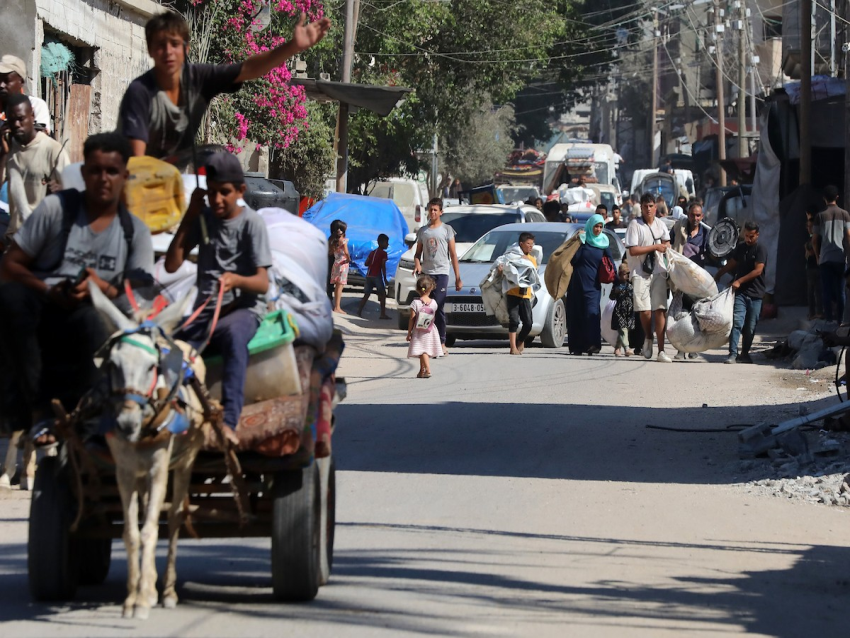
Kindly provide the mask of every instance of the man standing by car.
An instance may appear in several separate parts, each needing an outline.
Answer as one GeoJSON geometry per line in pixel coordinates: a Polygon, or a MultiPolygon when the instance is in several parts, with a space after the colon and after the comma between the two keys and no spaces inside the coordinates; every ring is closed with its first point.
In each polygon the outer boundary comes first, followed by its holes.
{"type": "Polygon", "coordinates": [[[437,302],[438,308],[434,321],[437,326],[444,355],[447,355],[446,340],[446,320],[444,308],[448,286],[449,266],[453,268],[455,275],[455,288],[457,292],[463,288],[455,246],[455,232],[450,226],[442,222],[443,204],[442,199],[436,198],[428,202],[428,212],[429,224],[420,228],[417,233],[417,241],[414,259],[414,276],[421,274],[431,275],[437,286],[430,296],[437,302]]]}
{"type": "Polygon", "coordinates": [[[632,282],[634,290],[634,310],[638,313],[645,335],[645,341],[641,350],[645,359],[651,359],[653,352],[653,322],[658,344],[657,362],[672,362],[664,351],[667,302],[667,281],[666,268],[662,262],[664,255],[671,242],[666,224],[655,216],[656,204],[652,193],[644,193],[641,197],[641,218],[631,220],[626,232],[625,243],[628,253],[627,262],[632,273],[632,282]]]}
{"type": "Polygon", "coordinates": [[[758,244],[759,225],[752,221],[747,221],[744,226],[744,242],[738,244],[725,266],[716,273],[715,280],[719,281],[725,273],[733,272],[735,277],[731,285],[735,293],[733,327],[730,335],[729,356],[724,362],[728,364],[741,363],[753,363],[749,353],[754,337],[755,330],[760,316],[765,288],[764,271],[767,259],[767,252],[763,245],[758,244]],[[738,343],[743,333],[742,353],[738,354],[738,343]]]}
{"type": "Polygon", "coordinates": [[[612,217],[611,221],[610,221],[605,224],[605,228],[612,230],[620,229],[627,227],[627,223],[623,221],[621,214],[621,209],[615,203],[611,213],[612,217]]]}
{"type": "Polygon", "coordinates": [[[823,292],[822,297],[825,321],[842,322],[844,317],[845,299],[845,291],[844,274],[846,269],[847,249],[850,244],[850,213],[837,206],[838,190],[835,186],[829,185],[824,190],[823,195],[827,205],[826,209],[818,214],[815,220],[812,241],[815,254],[819,256],[818,263],[823,292]]]}

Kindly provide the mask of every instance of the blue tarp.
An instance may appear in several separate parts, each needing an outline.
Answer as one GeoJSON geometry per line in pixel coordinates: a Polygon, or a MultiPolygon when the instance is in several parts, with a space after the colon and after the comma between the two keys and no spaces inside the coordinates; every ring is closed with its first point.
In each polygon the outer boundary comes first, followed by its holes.
{"type": "Polygon", "coordinates": [[[326,236],[330,236],[330,226],[333,221],[338,219],[347,223],[346,235],[353,266],[364,276],[367,270],[364,263],[369,253],[377,247],[377,236],[384,232],[389,238],[388,259],[386,270],[388,278],[392,278],[396,271],[400,257],[407,249],[404,243],[404,238],[408,233],[407,223],[397,205],[391,200],[366,196],[331,193],[327,198],[316,204],[303,213],[303,219],[323,231],[326,236]]]}

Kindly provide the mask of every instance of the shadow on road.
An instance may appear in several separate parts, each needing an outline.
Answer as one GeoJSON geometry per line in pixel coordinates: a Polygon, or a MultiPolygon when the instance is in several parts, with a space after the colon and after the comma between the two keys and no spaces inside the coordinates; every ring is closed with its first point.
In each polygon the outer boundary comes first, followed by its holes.
{"type": "MultiPolygon", "coordinates": [[[[658,632],[675,629],[682,635],[721,631],[749,633],[784,638],[846,636],[844,604],[849,593],[850,549],[844,547],[715,542],[701,544],[511,532],[431,526],[342,523],[340,533],[390,533],[390,548],[337,552],[331,584],[312,603],[281,605],[271,599],[268,548],[218,543],[183,542],[179,564],[181,605],[190,610],[222,608],[239,623],[238,617],[286,622],[298,620],[430,635],[479,636],[481,622],[502,622],[519,629],[529,622],[555,626],[568,620],[572,625],[617,628],[656,628],[658,632]],[[685,575],[692,564],[709,561],[716,552],[735,552],[750,566],[763,554],[781,555],[788,568],[761,571],[754,569],[729,574],[718,570],[716,577],[696,578],[685,575]],[[647,585],[637,565],[649,558],[664,561],[670,573],[661,584],[647,585]],[[571,566],[591,559],[598,562],[605,576],[575,582],[571,566]],[[432,539],[449,533],[478,549],[452,550],[435,548],[432,539]],[[416,608],[400,607],[398,601],[423,600],[416,608]],[[524,541],[523,550],[501,542],[519,538],[524,541]],[[479,631],[466,631],[465,625],[479,617],[479,631]],[[437,610],[461,615],[454,620],[437,610]],[[536,579],[513,574],[528,574],[530,566],[536,579]]],[[[123,632],[136,624],[119,618],[125,575],[123,557],[116,542],[113,569],[103,586],[79,589],[78,601],[55,606],[31,603],[26,592],[24,545],[15,545],[0,561],[4,577],[0,582],[0,623],[22,620],[41,622],[55,634],[64,623],[75,636],[84,625],[70,613],[87,609],[95,613],[90,624],[101,630],[112,627],[123,632]]],[[[159,609],[144,626],[160,636],[173,612],[159,609]]]]}
{"type": "MultiPolygon", "coordinates": [[[[334,435],[339,470],[411,473],[687,484],[724,484],[764,477],[739,475],[737,428],[761,422],[776,423],[798,415],[796,404],[737,407],[656,408],[622,405],[545,404],[448,402],[394,407],[347,403],[339,404],[336,415],[342,425],[334,435]],[[673,432],[646,428],[647,425],[713,430],[709,432],[673,432]]],[[[811,412],[836,402],[834,396],[807,404],[811,412]]]]}

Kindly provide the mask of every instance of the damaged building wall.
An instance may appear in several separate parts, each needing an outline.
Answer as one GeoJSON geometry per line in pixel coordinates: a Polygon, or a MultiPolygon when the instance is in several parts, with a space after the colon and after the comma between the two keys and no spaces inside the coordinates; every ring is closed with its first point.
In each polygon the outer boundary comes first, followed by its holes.
{"type": "MultiPolygon", "coordinates": [[[[151,68],[144,37],[144,24],[150,16],[162,11],[160,3],[144,0],[4,0],[3,20],[0,24],[0,39],[3,43],[2,52],[16,55],[26,62],[28,75],[27,82],[29,93],[44,98],[51,85],[40,79],[41,51],[46,40],[55,40],[71,47],[80,58],[74,61],[78,68],[72,68],[73,82],[90,85],[92,90],[79,93],[85,96],[89,113],[86,131],[75,131],[77,137],[112,129],[116,126],[118,105],[130,80],[151,68]]],[[[70,92],[66,92],[60,103],[70,102],[70,92]]]]}

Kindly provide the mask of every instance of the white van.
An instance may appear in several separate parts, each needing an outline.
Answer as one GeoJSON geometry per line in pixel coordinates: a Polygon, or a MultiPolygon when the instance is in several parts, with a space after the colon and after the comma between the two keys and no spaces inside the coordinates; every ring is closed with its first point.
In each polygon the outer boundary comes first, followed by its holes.
{"type": "MultiPolygon", "coordinates": [[[[677,185],[688,193],[688,197],[696,197],[695,186],[692,171],[685,169],[674,169],[674,175],[677,185]]],[[[659,172],[659,169],[636,169],[633,174],[630,193],[636,193],[639,189],[641,183],[646,176],[659,172]]]]}
{"type": "Polygon", "coordinates": [[[560,184],[565,183],[570,164],[577,165],[583,163],[587,165],[592,165],[593,172],[599,184],[612,184],[619,193],[621,189],[616,173],[615,155],[611,146],[607,144],[596,144],[589,142],[572,142],[553,145],[547,156],[544,170],[543,181],[544,194],[548,194],[557,189],[560,184]]]}
{"type": "Polygon", "coordinates": [[[427,204],[429,200],[428,188],[424,184],[413,179],[403,178],[391,178],[376,182],[371,190],[367,193],[369,196],[393,200],[399,208],[408,224],[409,232],[414,232],[425,223],[427,223],[427,204]]]}

